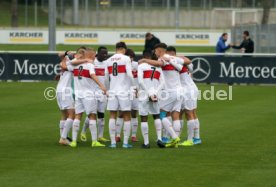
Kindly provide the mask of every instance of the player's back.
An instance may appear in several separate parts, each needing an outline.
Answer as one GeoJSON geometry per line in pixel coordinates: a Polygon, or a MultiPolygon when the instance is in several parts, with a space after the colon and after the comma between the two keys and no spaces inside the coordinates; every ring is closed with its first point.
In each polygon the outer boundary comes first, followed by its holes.
{"type": "Polygon", "coordinates": [[[106,82],[105,80],[106,78],[106,74],[108,74],[107,66],[107,62],[105,61],[100,62],[98,59],[95,59],[94,61],[95,73],[99,80],[104,86],[106,82]]]}
{"type": "Polygon", "coordinates": [[[85,63],[74,67],[73,73],[74,75],[74,84],[76,95],[83,97],[85,94],[91,94],[95,92],[97,88],[97,84],[95,82],[91,77],[91,74],[95,74],[95,72],[94,65],[91,63],[85,63]]]}
{"type": "Polygon", "coordinates": [[[158,67],[156,67],[146,63],[143,63],[138,66],[138,74],[143,76],[143,80],[146,88],[149,89],[157,89],[160,83],[159,81],[161,77],[162,71],[162,69],[158,67]]]}
{"type": "Polygon", "coordinates": [[[114,54],[114,55],[110,57],[107,61],[108,70],[110,78],[110,91],[117,93],[128,92],[130,89],[132,85],[131,78],[127,75],[127,71],[130,71],[131,74],[131,61],[129,57],[122,54],[114,54]]]}
{"type": "Polygon", "coordinates": [[[73,75],[71,71],[64,71],[62,70],[60,74],[60,79],[57,86],[57,92],[63,92],[71,90],[72,86],[71,86],[73,78],[73,75]]]}
{"type": "MultiPolygon", "coordinates": [[[[181,88],[180,76],[179,73],[174,66],[167,62],[166,61],[162,67],[162,69],[165,81],[165,88],[168,90],[175,90],[179,88],[181,88]]],[[[170,56],[169,56],[167,54],[166,58],[170,58],[170,60],[178,61],[176,59],[176,57],[170,56]]]]}
{"type": "Polygon", "coordinates": [[[138,62],[134,61],[131,62],[132,68],[132,72],[134,80],[136,86],[138,86],[138,76],[137,78],[138,74],[137,75],[138,71],[138,62]]]}

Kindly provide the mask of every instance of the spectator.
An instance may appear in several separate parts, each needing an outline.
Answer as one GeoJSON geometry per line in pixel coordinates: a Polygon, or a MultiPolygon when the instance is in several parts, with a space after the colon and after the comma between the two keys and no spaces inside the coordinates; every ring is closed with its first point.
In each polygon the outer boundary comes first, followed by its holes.
{"type": "Polygon", "coordinates": [[[216,52],[219,53],[225,53],[227,49],[228,50],[232,45],[230,44],[226,45],[226,41],[228,40],[228,35],[227,33],[223,33],[221,37],[220,37],[218,42],[217,43],[216,48],[216,52]]]}
{"type": "Polygon", "coordinates": [[[145,50],[152,50],[150,51],[154,50],[154,46],[157,44],[161,43],[159,39],[152,34],[148,32],[147,34],[146,32],[145,39],[145,50]]]}
{"type": "Polygon", "coordinates": [[[253,39],[252,41],[249,35],[249,32],[248,31],[244,31],[243,34],[243,39],[244,39],[240,45],[238,46],[234,45],[233,48],[236,49],[240,49],[242,53],[253,53],[254,51],[254,44],[253,39]]]}

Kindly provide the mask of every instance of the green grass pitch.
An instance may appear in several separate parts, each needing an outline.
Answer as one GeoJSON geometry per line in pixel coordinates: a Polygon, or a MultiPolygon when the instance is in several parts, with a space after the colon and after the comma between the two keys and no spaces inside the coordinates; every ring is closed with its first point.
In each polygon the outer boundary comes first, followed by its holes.
{"type": "MultiPolygon", "coordinates": [[[[152,148],[148,150],[140,149],[141,140],[140,127],[138,135],[140,142],[134,144],[134,149],[126,150],[120,148],[113,150],[106,148],[94,149],[90,147],[90,142],[82,143],[75,149],[58,145],[59,133],[58,127],[59,113],[56,101],[48,101],[44,99],[43,92],[45,88],[50,86],[55,87],[57,82],[22,83],[18,82],[0,82],[0,140],[0,186],[102,186],[106,187],[111,186],[129,187],[134,186],[173,186],[208,186],[212,187],[219,186],[227,187],[240,186],[276,186],[275,174],[276,170],[276,117],[276,101],[275,97],[276,87],[272,86],[233,86],[233,101],[199,101],[199,107],[198,114],[200,118],[203,145],[186,148],[158,149],[154,142],[156,136],[152,121],[150,121],[150,141],[152,148]]],[[[215,89],[228,89],[227,85],[215,85],[215,89]]],[[[198,85],[201,90],[209,89],[211,85],[198,85]]],[[[108,127],[106,123],[105,136],[108,137],[108,127]]]]}

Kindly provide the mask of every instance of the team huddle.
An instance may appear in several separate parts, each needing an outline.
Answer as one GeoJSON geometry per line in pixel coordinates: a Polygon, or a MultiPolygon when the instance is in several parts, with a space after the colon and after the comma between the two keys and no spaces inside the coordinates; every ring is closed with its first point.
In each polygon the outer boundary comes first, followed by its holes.
{"type": "Polygon", "coordinates": [[[191,77],[190,73],[194,69],[191,60],[183,56],[177,56],[176,49],[163,43],[157,44],[154,48],[154,52],[150,50],[143,51],[143,57],[138,62],[134,61],[135,55],[134,51],[128,48],[124,42],[118,42],[116,45],[116,53],[108,58],[108,51],[106,47],[99,47],[96,54],[96,50],[86,47],[80,47],[74,55],[68,51],[59,55],[61,59],[60,65],[62,69],[57,87],[57,101],[61,114],[61,118],[59,126],[60,130],[60,138],[59,143],[63,145],[68,145],[72,147],[77,147],[77,141],[80,129],[80,123],[84,112],[86,117],[80,133],[80,141],[87,141],[86,132],[88,128],[91,133],[92,143],[92,147],[105,147],[107,142],[111,142],[109,148],[117,148],[117,142],[121,142],[121,135],[122,133],[123,148],[132,148],[130,141],[134,142],[138,141],[136,136],[138,127],[138,115],[140,116],[142,137],[144,141],[141,148],[150,148],[149,139],[149,131],[148,116],[151,115],[154,120],[154,124],[156,132],[156,143],[160,148],[184,146],[190,146],[201,144],[201,140],[199,131],[200,125],[196,113],[198,93],[198,89],[191,77]],[[104,137],[105,117],[105,110],[109,111],[109,129],[110,141],[104,137]],[[180,142],[184,121],[184,115],[187,121],[187,139],[182,142],[180,142]],[[72,137],[69,139],[69,132],[72,128],[72,137]]]}

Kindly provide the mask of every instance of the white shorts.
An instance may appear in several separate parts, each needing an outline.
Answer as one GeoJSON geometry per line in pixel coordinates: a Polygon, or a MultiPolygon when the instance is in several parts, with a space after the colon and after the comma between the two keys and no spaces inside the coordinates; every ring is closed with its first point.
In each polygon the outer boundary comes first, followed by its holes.
{"type": "Polygon", "coordinates": [[[92,113],[95,114],[97,114],[97,100],[94,98],[76,98],[75,105],[75,113],[78,114],[85,112],[88,115],[92,113]]]}
{"type": "Polygon", "coordinates": [[[112,111],[131,111],[131,103],[132,105],[129,94],[124,96],[120,95],[115,95],[108,97],[107,108],[107,110],[112,111]]]}
{"type": "Polygon", "coordinates": [[[184,110],[184,109],[187,110],[193,110],[197,108],[197,101],[199,92],[198,91],[197,87],[187,86],[186,85],[184,86],[183,87],[185,91],[184,98],[182,102],[181,109],[184,110]]]}
{"type": "Polygon", "coordinates": [[[160,113],[160,109],[159,104],[158,102],[153,102],[146,100],[142,101],[139,101],[139,115],[142,116],[148,116],[149,114],[154,115],[156,115],[160,113]]]}
{"type": "Polygon", "coordinates": [[[101,113],[104,113],[106,109],[107,103],[107,101],[99,101],[98,99],[97,104],[97,111],[101,113]]]}
{"type": "Polygon", "coordinates": [[[175,111],[180,112],[181,108],[181,106],[183,99],[183,95],[179,93],[181,93],[182,92],[172,91],[165,91],[162,93],[166,93],[166,97],[164,99],[164,95],[162,98],[162,94],[159,100],[160,109],[165,110],[163,111],[170,112],[175,111]]]}
{"type": "Polygon", "coordinates": [[[57,97],[57,102],[60,110],[73,109],[74,109],[74,100],[72,94],[66,94],[62,92],[57,92],[56,99],[57,97]]]}
{"type": "Polygon", "coordinates": [[[133,98],[131,101],[131,110],[139,110],[139,102],[138,98],[133,98]]]}

